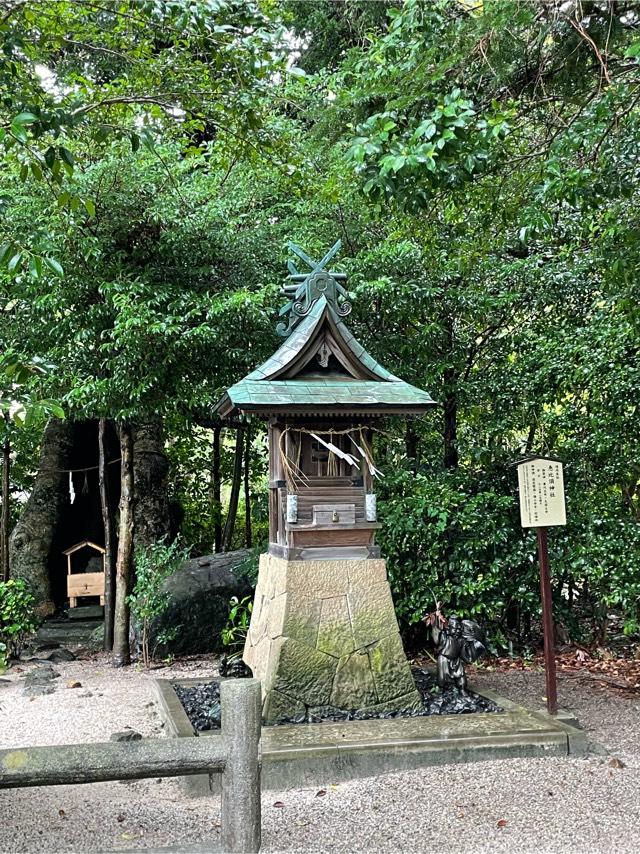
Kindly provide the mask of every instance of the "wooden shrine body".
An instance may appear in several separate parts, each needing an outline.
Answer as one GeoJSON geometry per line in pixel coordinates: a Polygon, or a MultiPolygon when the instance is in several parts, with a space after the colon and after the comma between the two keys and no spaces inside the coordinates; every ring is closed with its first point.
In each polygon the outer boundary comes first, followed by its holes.
{"type": "Polygon", "coordinates": [[[374,711],[412,709],[422,705],[402,645],[385,564],[376,545],[377,518],[375,484],[383,474],[374,462],[374,434],[380,421],[390,415],[419,416],[435,403],[425,391],[410,385],[383,368],[355,338],[342,321],[350,313],[343,273],[326,272],[325,266],[339,248],[339,241],[319,263],[290,243],[290,247],[312,270],[302,275],[290,261],[290,283],[283,289],[289,300],[279,314],[289,317],[276,327],[286,342],[265,362],[229,389],[215,407],[222,418],[255,417],[267,422],[269,441],[269,547],[261,556],[256,592],[243,657],[263,686],[263,716],[268,722],[303,716],[308,720],[330,709],[374,711]]]}
{"type": "Polygon", "coordinates": [[[269,475],[269,553],[291,560],[350,558],[378,558],[381,554],[375,543],[375,532],[380,526],[377,520],[374,479],[368,467],[361,458],[359,468],[331,454],[316,437],[323,439],[349,454],[358,453],[353,443],[372,448],[372,432],[370,424],[342,419],[290,419],[272,419],[268,427],[270,460],[269,475]],[[285,460],[295,460],[300,470],[298,476],[287,473],[285,460]]]}

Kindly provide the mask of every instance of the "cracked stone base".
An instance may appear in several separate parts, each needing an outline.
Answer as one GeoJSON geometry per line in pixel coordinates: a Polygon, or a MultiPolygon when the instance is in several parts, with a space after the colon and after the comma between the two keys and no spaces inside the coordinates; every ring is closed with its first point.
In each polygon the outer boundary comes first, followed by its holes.
{"type": "Polygon", "coordinates": [[[267,722],[304,713],[310,709],[325,707],[370,710],[383,707],[389,710],[416,707],[421,704],[401,642],[384,559],[289,561],[267,553],[260,556],[260,566],[252,616],[243,657],[263,686],[263,716],[267,722]]]}

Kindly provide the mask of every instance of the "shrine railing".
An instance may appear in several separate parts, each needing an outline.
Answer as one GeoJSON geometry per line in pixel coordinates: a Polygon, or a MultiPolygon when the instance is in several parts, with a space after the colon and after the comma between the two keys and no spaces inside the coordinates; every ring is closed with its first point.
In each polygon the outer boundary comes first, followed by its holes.
{"type": "Polygon", "coordinates": [[[206,773],[222,775],[221,824],[221,850],[232,852],[259,852],[261,840],[260,780],[261,689],[259,679],[231,679],[221,681],[221,715],[222,725],[220,738],[167,739],[146,739],[123,743],[114,742],[19,748],[0,751],[0,789],[193,775],[206,773]]]}

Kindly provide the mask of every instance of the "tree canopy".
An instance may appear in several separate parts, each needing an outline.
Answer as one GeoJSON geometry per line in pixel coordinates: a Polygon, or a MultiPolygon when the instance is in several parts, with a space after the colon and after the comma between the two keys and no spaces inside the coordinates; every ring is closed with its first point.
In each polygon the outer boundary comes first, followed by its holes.
{"type": "MultiPolygon", "coordinates": [[[[552,533],[556,617],[577,637],[574,603],[579,599],[600,632],[607,607],[619,610],[630,633],[640,622],[640,467],[637,454],[637,390],[640,386],[637,202],[640,189],[640,16],[633,2],[529,3],[516,0],[311,3],[192,0],[14,3],[0,14],[0,337],[24,364],[39,358],[55,366],[40,396],[61,401],[72,418],[164,419],[185,525],[201,548],[211,504],[202,461],[207,459],[212,406],[220,391],[270,354],[277,345],[274,328],[289,239],[319,254],[339,237],[355,305],[349,326],[391,371],[428,390],[441,406],[437,414],[377,438],[385,465],[381,546],[390,563],[399,614],[406,625],[417,624],[436,596],[491,623],[496,643],[527,629],[539,606],[533,538],[518,527],[514,459],[527,452],[552,453],[567,462],[568,526],[552,533]]],[[[254,516],[264,518],[264,446],[254,437],[254,516]]],[[[15,491],[29,484],[29,473],[18,467],[15,491]]],[[[223,470],[231,467],[231,449],[223,447],[223,470]]]]}

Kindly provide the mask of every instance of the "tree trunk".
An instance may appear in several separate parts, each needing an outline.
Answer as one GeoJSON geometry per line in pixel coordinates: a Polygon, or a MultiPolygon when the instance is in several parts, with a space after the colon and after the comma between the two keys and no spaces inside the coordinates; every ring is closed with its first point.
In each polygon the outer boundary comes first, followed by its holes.
{"type": "Polygon", "coordinates": [[[418,437],[411,422],[407,422],[405,433],[405,445],[406,455],[413,473],[416,474],[417,472],[419,460],[418,459],[418,437]]]}
{"type": "Polygon", "coordinates": [[[107,425],[106,419],[100,418],[98,429],[99,461],[98,475],[101,509],[104,533],[105,588],[104,605],[104,651],[110,651],[113,647],[115,593],[115,559],[116,555],[114,523],[110,505],[108,472],[107,467],[106,431],[107,425]]]}
{"type": "Polygon", "coordinates": [[[250,485],[251,442],[251,428],[248,426],[246,430],[245,456],[244,463],[244,491],[245,513],[245,544],[246,548],[252,548],[252,542],[251,506],[250,485]]]}
{"type": "Polygon", "coordinates": [[[214,552],[218,554],[221,550],[222,538],[222,515],[221,492],[220,455],[221,427],[217,426],[213,432],[212,462],[211,483],[211,504],[214,527],[214,552]]]}
{"type": "Polygon", "coordinates": [[[455,371],[451,369],[446,369],[444,373],[444,383],[446,391],[444,405],[444,425],[443,429],[444,447],[444,465],[446,469],[454,470],[458,468],[459,458],[457,444],[457,396],[455,387],[456,377],[455,371]]]}
{"type": "Polygon", "coordinates": [[[227,553],[231,548],[237,512],[239,496],[242,480],[243,467],[242,466],[243,459],[244,429],[241,427],[237,428],[234,463],[233,477],[228,510],[222,541],[222,551],[227,553]]]}
{"type": "Polygon", "coordinates": [[[536,432],[536,423],[534,422],[530,425],[529,429],[525,447],[525,452],[528,456],[532,451],[536,432]]]}
{"type": "Polygon", "coordinates": [[[9,537],[10,533],[9,529],[10,523],[9,502],[10,498],[10,458],[11,446],[9,436],[9,421],[7,416],[5,426],[6,433],[3,448],[2,481],[2,504],[0,518],[0,576],[5,582],[9,580],[10,574],[9,541],[9,537]]]}
{"type": "Polygon", "coordinates": [[[36,600],[37,611],[40,616],[45,616],[54,612],[55,608],[51,598],[51,588],[48,562],[55,532],[64,502],[68,498],[67,488],[69,459],[73,440],[73,426],[71,422],[53,418],[47,424],[43,434],[38,472],[33,489],[10,538],[10,559],[13,576],[26,580],[36,600]]]}
{"type": "Polygon", "coordinates": [[[162,421],[158,419],[136,426],[133,432],[134,500],[133,504],[135,548],[146,547],[168,537],[170,532],[170,521],[168,491],[168,474],[169,466],[165,451],[162,421]]]}
{"type": "Polygon", "coordinates": [[[134,525],[133,504],[134,477],[133,470],[133,443],[131,426],[123,424],[120,428],[121,470],[121,494],[119,508],[120,519],[116,569],[115,607],[114,612],[113,665],[117,667],[130,664],[130,650],[129,635],[130,617],[129,606],[126,600],[130,592],[132,569],[134,525]]]}

